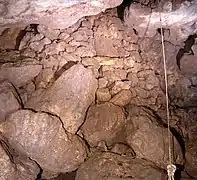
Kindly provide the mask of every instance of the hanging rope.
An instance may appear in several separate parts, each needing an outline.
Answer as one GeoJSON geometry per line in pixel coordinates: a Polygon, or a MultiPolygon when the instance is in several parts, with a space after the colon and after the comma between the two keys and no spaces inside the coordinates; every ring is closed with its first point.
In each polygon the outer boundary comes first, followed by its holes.
{"type": "Polygon", "coordinates": [[[173,159],[172,155],[171,140],[170,124],[170,120],[169,105],[168,91],[168,87],[167,70],[166,64],[165,47],[164,42],[163,27],[162,22],[161,13],[160,11],[160,15],[161,31],[161,35],[162,47],[163,63],[164,71],[165,87],[166,104],[166,113],[167,117],[168,133],[168,145],[169,161],[169,165],[167,165],[168,180],[174,180],[174,175],[176,170],[176,166],[172,164],[172,159],[173,159]]]}

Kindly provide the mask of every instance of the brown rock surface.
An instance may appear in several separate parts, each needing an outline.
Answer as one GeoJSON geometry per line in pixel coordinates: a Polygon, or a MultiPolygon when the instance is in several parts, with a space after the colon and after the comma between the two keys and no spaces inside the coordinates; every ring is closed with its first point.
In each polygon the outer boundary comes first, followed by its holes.
{"type": "Polygon", "coordinates": [[[65,129],[69,132],[76,133],[79,127],[83,122],[85,115],[86,111],[89,106],[94,100],[97,87],[97,81],[92,74],[91,70],[88,70],[81,65],[75,65],[68,70],[63,73],[55,82],[52,86],[45,91],[39,96],[33,97],[26,103],[26,107],[34,109],[38,111],[42,111],[47,112],[58,115],[61,119],[63,123],[65,129]]]}
{"type": "Polygon", "coordinates": [[[102,88],[98,89],[96,93],[96,97],[98,102],[102,102],[109,101],[111,99],[111,95],[108,88],[102,88]]]}
{"type": "Polygon", "coordinates": [[[32,79],[38,75],[42,68],[42,66],[40,65],[27,65],[29,64],[18,67],[6,67],[0,68],[0,79],[5,79],[10,81],[14,86],[19,87],[26,84],[27,82],[32,80],[32,79]]]}
{"type": "Polygon", "coordinates": [[[3,120],[5,120],[6,116],[15,111],[21,108],[21,107],[18,95],[15,89],[12,84],[7,81],[0,81],[0,123],[3,120]]]}
{"type": "Polygon", "coordinates": [[[132,179],[139,180],[143,179],[146,180],[150,180],[154,179],[157,180],[161,180],[165,177],[163,173],[159,170],[155,168],[152,164],[144,160],[140,159],[133,159],[132,157],[122,156],[116,154],[110,153],[97,153],[90,158],[82,165],[80,167],[77,172],[76,178],[74,179],[79,180],[119,180],[123,179],[132,180],[132,179]]]}
{"type": "MultiPolygon", "coordinates": [[[[154,163],[159,167],[164,169],[167,167],[168,161],[168,133],[166,128],[162,127],[159,123],[158,118],[153,115],[151,111],[145,108],[135,107],[129,107],[131,108],[126,111],[130,113],[130,118],[133,127],[131,129],[131,126],[127,126],[127,143],[132,147],[135,152],[137,157],[146,159],[154,163]]],[[[184,160],[181,147],[180,146],[175,138],[176,137],[173,137],[174,141],[174,159],[175,163],[179,164],[183,164],[184,160]]]]}
{"type": "Polygon", "coordinates": [[[114,141],[115,143],[117,139],[120,139],[119,134],[125,124],[125,119],[124,110],[121,108],[112,104],[107,102],[99,105],[94,105],[90,107],[87,113],[87,116],[84,124],[82,125],[81,130],[84,136],[84,137],[91,146],[97,146],[100,141],[106,141],[107,144],[113,144],[114,141]]]}
{"type": "Polygon", "coordinates": [[[83,0],[71,1],[67,0],[63,1],[55,1],[47,0],[43,2],[42,0],[37,0],[32,2],[31,0],[20,0],[16,2],[11,2],[6,0],[6,1],[1,2],[1,9],[0,13],[1,17],[0,20],[0,25],[3,26],[17,24],[20,22],[22,24],[28,24],[32,23],[37,24],[43,24],[54,29],[63,29],[68,27],[76,23],[80,19],[85,16],[98,14],[108,8],[111,8],[119,5],[123,1],[119,0],[113,0],[101,1],[103,0],[93,1],[83,0]],[[64,20],[67,19],[67,21],[64,20]]]}
{"type": "Polygon", "coordinates": [[[36,161],[43,169],[45,171],[49,173],[54,174],[74,171],[83,162],[86,157],[86,149],[84,143],[75,135],[66,132],[62,126],[61,121],[57,117],[49,115],[45,113],[36,113],[29,110],[19,110],[8,117],[5,122],[1,124],[0,129],[3,135],[9,142],[12,147],[17,151],[36,161]]]}
{"type": "Polygon", "coordinates": [[[9,152],[11,150],[7,149],[6,150],[7,146],[2,140],[0,143],[0,162],[1,166],[0,171],[0,179],[3,180],[35,180],[40,170],[36,163],[34,161],[28,160],[30,159],[20,157],[21,159],[20,158],[19,160],[19,156],[12,156],[14,155],[9,152]]]}
{"type": "Polygon", "coordinates": [[[130,90],[125,90],[127,89],[123,90],[122,90],[113,97],[110,101],[112,103],[119,106],[124,106],[128,104],[129,104],[130,100],[131,102],[132,94],[130,90]]]}

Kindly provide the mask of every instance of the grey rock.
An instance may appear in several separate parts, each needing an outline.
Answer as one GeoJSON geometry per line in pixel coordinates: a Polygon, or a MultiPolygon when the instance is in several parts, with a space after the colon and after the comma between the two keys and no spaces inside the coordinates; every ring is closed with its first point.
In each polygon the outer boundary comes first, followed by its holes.
{"type": "Polygon", "coordinates": [[[84,123],[81,128],[81,132],[83,133],[84,137],[91,146],[97,146],[100,141],[106,141],[107,145],[111,145],[122,137],[118,135],[120,134],[125,124],[125,119],[124,110],[121,108],[110,103],[107,102],[99,105],[94,105],[90,107],[87,113],[86,119],[84,123]]]}
{"type": "MultiPolygon", "coordinates": [[[[137,157],[146,159],[154,163],[159,167],[165,169],[166,169],[168,162],[168,131],[158,123],[157,119],[150,110],[146,109],[147,108],[133,107],[129,107],[126,112],[129,112],[129,116],[133,127],[129,126],[127,126],[127,143],[132,147],[135,152],[137,157]]],[[[175,137],[171,134],[174,142],[173,161],[174,162],[178,164],[183,164],[184,160],[181,148],[177,141],[175,137]]]]}
{"type": "Polygon", "coordinates": [[[76,136],[66,132],[62,126],[61,121],[57,117],[49,115],[45,113],[36,113],[29,110],[19,110],[9,116],[4,123],[1,124],[0,129],[3,135],[9,142],[12,147],[18,152],[34,160],[42,167],[44,171],[50,172],[52,174],[67,172],[73,171],[78,168],[79,164],[83,162],[86,157],[86,149],[84,144],[81,139],[76,136]]]}
{"type": "Polygon", "coordinates": [[[0,79],[6,79],[10,81],[14,86],[19,87],[24,85],[38,75],[42,68],[42,66],[40,65],[23,65],[19,67],[8,67],[0,68],[0,79]]]}
{"type": "Polygon", "coordinates": [[[109,153],[105,152],[106,153],[96,153],[91,157],[84,163],[81,165],[77,172],[77,174],[75,180],[120,180],[124,179],[131,180],[133,179],[138,180],[150,180],[154,179],[157,180],[161,180],[165,177],[163,173],[159,170],[155,168],[152,164],[144,160],[140,159],[133,159],[132,157],[122,156],[113,153],[109,153]]]}
{"type": "Polygon", "coordinates": [[[52,86],[45,91],[39,96],[30,98],[24,106],[30,108],[40,111],[48,112],[54,114],[58,115],[61,119],[64,125],[64,128],[68,131],[74,133],[78,130],[79,126],[83,123],[85,115],[87,109],[94,100],[95,98],[95,94],[97,87],[97,81],[92,74],[91,70],[88,70],[81,65],[75,65],[66,71],[56,80],[52,86]]]}
{"type": "Polygon", "coordinates": [[[15,111],[16,111],[21,108],[21,106],[18,95],[15,89],[12,84],[7,81],[0,81],[0,123],[3,120],[5,120],[6,116],[15,111]]]}
{"type": "MultiPolygon", "coordinates": [[[[85,16],[98,14],[106,9],[118,6],[122,1],[120,0],[112,0],[114,1],[109,0],[105,1],[99,0],[95,1],[83,0],[69,1],[71,0],[59,1],[61,0],[53,1],[49,0],[45,1],[39,0],[34,1],[28,0],[20,0],[15,2],[11,2],[6,0],[5,2],[1,2],[1,5],[3,5],[3,9],[1,14],[0,23],[1,26],[6,26],[10,24],[16,24],[20,22],[22,24],[28,24],[28,25],[32,23],[37,24],[42,24],[51,28],[52,29],[63,29],[68,27],[76,23],[80,19],[85,16]]],[[[40,31],[44,33],[44,28],[38,26],[40,31]]]]}

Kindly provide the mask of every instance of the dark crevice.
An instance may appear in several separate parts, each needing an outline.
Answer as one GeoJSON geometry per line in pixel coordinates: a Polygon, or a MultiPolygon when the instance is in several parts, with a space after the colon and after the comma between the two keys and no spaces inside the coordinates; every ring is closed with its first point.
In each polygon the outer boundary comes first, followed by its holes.
{"type": "Polygon", "coordinates": [[[41,180],[42,178],[43,170],[39,164],[40,163],[36,163],[38,162],[34,160],[29,157],[29,159],[35,163],[39,168],[40,170],[38,174],[37,175],[36,179],[34,180],[41,180]]]}
{"type": "Polygon", "coordinates": [[[68,140],[70,140],[67,130],[65,129],[64,124],[63,122],[59,116],[53,113],[45,111],[37,111],[31,108],[24,108],[24,110],[29,110],[35,113],[44,113],[52,117],[52,118],[55,117],[59,120],[61,124],[66,136],[67,136],[68,140]]]}
{"type": "Polygon", "coordinates": [[[124,13],[126,8],[129,9],[130,5],[135,1],[133,0],[123,0],[122,4],[117,7],[117,11],[118,17],[123,23],[124,21],[124,13]]]}
{"type": "MultiPolygon", "coordinates": [[[[171,132],[178,142],[180,146],[182,151],[183,157],[185,160],[185,143],[182,137],[179,133],[174,127],[170,127],[170,130],[171,132]]],[[[157,112],[152,109],[151,108],[146,106],[141,106],[143,107],[152,112],[152,113],[155,117],[157,121],[158,124],[165,128],[168,128],[168,126],[157,113],[157,112]]]]}
{"type": "Polygon", "coordinates": [[[183,58],[184,54],[194,55],[194,53],[191,48],[192,48],[192,47],[195,43],[195,39],[197,38],[197,34],[192,34],[194,35],[190,35],[186,41],[184,41],[184,45],[185,44],[183,48],[179,49],[179,50],[176,57],[176,62],[179,69],[180,71],[181,69],[181,61],[180,63],[182,56],[183,58]]]}
{"type": "Polygon", "coordinates": [[[54,178],[54,180],[75,180],[77,172],[77,170],[75,170],[75,171],[67,173],[63,173],[58,176],[59,177],[54,178]]]}
{"type": "Polygon", "coordinates": [[[69,61],[69,62],[62,66],[60,70],[59,68],[59,70],[55,72],[54,77],[54,81],[55,81],[66,71],[73,66],[77,64],[77,62],[71,61],[69,61]]]}
{"type": "Polygon", "coordinates": [[[138,33],[136,29],[134,27],[133,29],[134,33],[137,37],[138,35],[138,33]]]}
{"type": "Polygon", "coordinates": [[[176,165],[176,169],[175,174],[174,176],[175,180],[181,180],[181,172],[184,171],[184,166],[183,165],[175,164],[176,165]]]}
{"type": "Polygon", "coordinates": [[[22,40],[26,34],[28,32],[32,32],[34,35],[39,34],[38,29],[37,31],[38,24],[31,24],[24,29],[20,31],[16,39],[15,50],[19,50],[20,44],[22,40]]]}

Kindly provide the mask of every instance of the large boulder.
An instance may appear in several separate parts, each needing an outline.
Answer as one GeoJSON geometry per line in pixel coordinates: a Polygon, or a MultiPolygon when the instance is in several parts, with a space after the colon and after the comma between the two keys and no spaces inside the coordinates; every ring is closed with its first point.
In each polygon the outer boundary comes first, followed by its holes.
{"type": "MultiPolygon", "coordinates": [[[[128,125],[126,128],[127,138],[127,142],[130,147],[132,147],[135,152],[137,157],[141,158],[146,159],[154,163],[159,167],[165,169],[166,169],[167,166],[169,161],[168,152],[168,133],[167,128],[164,128],[162,124],[164,122],[160,122],[160,119],[154,115],[151,111],[145,108],[141,107],[129,107],[126,112],[129,112],[129,118],[128,125]]],[[[173,139],[173,161],[177,164],[183,164],[184,160],[182,150],[178,142],[174,136],[170,133],[173,139]]]]}
{"type": "Polygon", "coordinates": [[[76,133],[78,129],[84,121],[85,115],[88,108],[95,98],[95,94],[97,87],[97,81],[94,76],[91,70],[86,69],[81,65],[75,65],[66,71],[56,80],[52,86],[45,91],[39,96],[33,96],[30,100],[26,102],[25,106],[34,110],[48,112],[56,115],[60,117],[64,126],[66,130],[72,133],[76,133]]]}
{"type": "Polygon", "coordinates": [[[90,107],[87,113],[86,119],[84,123],[80,129],[84,136],[84,137],[90,145],[91,146],[97,146],[99,142],[104,141],[109,145],[111,145],[115,142],[120,141],[122,133],[122,131],[126,121],[124,112],[123,108],[120,107],[112,104],[112,103],[107,102],[102,104],[97,104],[90,107]]]}
{"type": "Polygon", "coordinates": [[[187,168],[185,168],[188,174],[195,178],[197,178],[197,149],[196,145],[197,141],[196,139],[195,141],[191,142],[190,143],[186,145],[186,165],[185,167],[187,168]]]}
{"type": "Polygon", "coordinates": [[[120,180],[124,179],[131,180],[135,179],[136,180],[153,180],[151,179],[158,180],[162,180],[163,177],[164,179],[164,174],[159,170],[155,168],[152,164],[147,161],[140,159],[134,159],[131,157],[123,156],[112,153],[104,152],[106,153],[97,153],[95,154],[84,163],[83,163],[77,171],[77,174],[75,180],[120,180]]]}
{"type": "Polygon", "coordinates": [[[11,113],[18,110],[21,107],[18,95],[15,89],[12,84],[5,80],[1,81],[0,82],[0,122],[5,119],[6,116],[11,113]]]}
{"type": "Polygon", "coordinates": [[[80,19],[85,16],[98,14],[106,9],[118,6],[123,0],[96,0],[92,1],[88,0],[77,0],[73,1],[67,0],[61,1],[63,0],[45,0],[47,1],[39,0],[34,1],[30,0],[23,0],[13,1],[5,0],[0,2],[0,26],[6,26],[12,24],[43,24],[48,26],[54,29],[63,29],[68,27],[76,23],[80,19]]]}
{"type": "MultiPolygon", "coordinates": [[[[5,79],[10,81],[15,87],[19,87],[24,85],[30,81],[34,79],[33,78],[37,76],[42,69],[42,65],[24,63],[19,66],[18,65],[16,66],[1,67],[0,70],[0,81],[1,79],[3,80],[5,79]]],[[[32,61],[34,61],[33,58],[32,61]]]]}
{"type": "Polygon", "coordinates": [[[55,174],[74,171],[83,162],[86,157],[86,148],[83,142],[75,135],[66,132],[62,125],[60,119],[54,116],[49,115],[45,113],[36,113],[29,110],[19,110],[8,117],[5,122],[1,124],[0,129],[3,135],[8,141],[11,146],[18,152],[36,161],[47,174],[55,174]]]}
{"type": "Polygon", "coordinates": [[[0,166],[1,164],[0,173],[0,180],[35,180],[40,171],[40,169],[35,162],[28,159],[27,158],[23,159],[19,159],[12,154],[10,153],[10,149],[6,148],[8,147],[2,140],[0,143],[0,166]]]}

